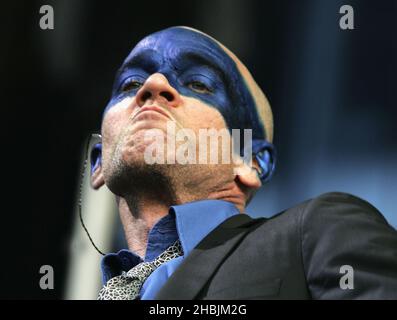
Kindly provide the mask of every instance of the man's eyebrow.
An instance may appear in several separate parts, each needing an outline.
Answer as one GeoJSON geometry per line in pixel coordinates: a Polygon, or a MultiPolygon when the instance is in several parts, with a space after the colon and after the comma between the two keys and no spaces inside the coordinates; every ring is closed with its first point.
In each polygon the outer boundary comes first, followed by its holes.
{"type": "Polygon", "coordinates": [[[179,53],[176,59],[182,61],[185,59],[187,59],[193,62],[207,66],[212,69],[221,76],[222,80],[227,79],[226,74],[226,69],[222,59],[219,55],[211,54],[206,53],[208,52],[193,50],[185,51],[179,53]]]}
{"type": "Polygon", "coordinates": [[[155,70],[159,66],[159,62],[154,59],[152,55],[148,54],[148,52],[140,52],[126,59],[121,67],[118,72],[118,75],[120,75],[126,71],[126,70],[134,68],[140,68],[149,73],[155,70]]]}

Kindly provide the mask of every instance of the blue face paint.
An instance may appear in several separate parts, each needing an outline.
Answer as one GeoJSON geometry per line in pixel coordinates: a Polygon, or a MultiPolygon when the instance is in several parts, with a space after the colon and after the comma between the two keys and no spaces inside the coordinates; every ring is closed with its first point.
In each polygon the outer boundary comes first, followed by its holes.
{"type": "Polygon", "coordinates": [[[111,100],[106,108],[105,112],[118,102],[129,96],[134,96],[140,87],[134,88],[134,84],[144,82],[151,74],[160,73],[164,75],[172,86],[182,95],[199,99],[205,103],[212,106],[220,111],[229,129],[240,129],[242,133],[244,129],[252,129],[253,139],[266,140],[265,131],[258,115],[254,101],[243,78],[237,68],[235,63],[231,58],[215,41],[204,35],[188,29],[179,27],[174,27],[150,35],[139,42],[126,59],[118,72],[114,83],[111,100]],[[200,87],[199,91],[191,89],[195,85],[200,87]],[[129,88],[128,92],[123,92],[123,88],[129,88]]]}
{"type": "MultiPolygon", "coordinates": [[[[178,91],[180,95],[196,98],[217,109],[222,114],[229,129],[240,129],[240,141],[243,141],[243,135],[244,129],[252,129],[253,153],[261,169],[259,176],[263,182],[269,180],[275,167],[275,151],[273,145],[266,141],[266,132],[258,114],[254,100],[247,86],[234,61],[219,44],[207,36],[195,31],[180,27],[173,27],[150,35],[138,43],[128,56],[117,73],[114,83],[111,98],[105,110],[104,114],[113,106],[125,98],[134,96],[149,76],[155,73],[160,73],[164,75],[172,87],[178,91]]],[[[241,145],[241,156],[243,152],[243,145],[241,145]]]]}

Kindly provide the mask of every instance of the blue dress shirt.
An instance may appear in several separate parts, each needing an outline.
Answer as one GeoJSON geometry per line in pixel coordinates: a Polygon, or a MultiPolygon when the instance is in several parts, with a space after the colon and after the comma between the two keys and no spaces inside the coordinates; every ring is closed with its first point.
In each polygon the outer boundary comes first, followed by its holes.
{"type": "MultiPolygon", "coordinates": [[[[180,240],[184,255],[176,258],[163,264],[154,271],[143,284],[140,293],[140,298],[144,300],[154,299],[156,295],[172,274],[178,267],[186,256],[197,246],[200,241],[226,219],[240,212],[232,203],[220,200],[201,200],[171,207],[168,215],[159,220],[149,232],[147,248],[144,261],[152,261],[178,239],[180,240]]],[[[128,250],[123,249],[117,253],[111,253],[104,256],[101,263],[102,274],[103,283],[114,277],[119,275],[124,271],[126,272],[143,261],[139,256],[128,250]]]]}

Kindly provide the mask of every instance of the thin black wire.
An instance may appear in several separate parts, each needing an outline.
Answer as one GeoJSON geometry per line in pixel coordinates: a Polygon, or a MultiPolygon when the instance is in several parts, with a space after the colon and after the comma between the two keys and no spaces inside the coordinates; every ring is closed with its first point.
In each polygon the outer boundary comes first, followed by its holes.
{"type": "Polygon", "coordinates": [[[89,233],[87,228],[83,220],[82,213],[82,193],[84,181],[85,174],[88,162],[89,147],[90,145],[91,138],[88,138],[87,141],[86,145],[84,162],[81,175],[81,178],[79,190],[79,200],[78,204],[79,212],[79,216],[81,224],[87,235],[91,243],[98,253],[102,255],[103,256],[105,255],[95,244],[89,233]]]}

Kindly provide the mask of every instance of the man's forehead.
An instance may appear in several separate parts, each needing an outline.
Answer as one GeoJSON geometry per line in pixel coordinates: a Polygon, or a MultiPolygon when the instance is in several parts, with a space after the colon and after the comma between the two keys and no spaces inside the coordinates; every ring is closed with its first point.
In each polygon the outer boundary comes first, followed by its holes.
{"type": "Polygon", "coordinates": [[[135,60],[153,59],[160,63],[166,60],[175,63],[179,58],[198,57],[202,58],[202,62],[214,65],[226,72],[237,71],[234,67],[234,63],[228,54],[217,42],[208,36],[195,30],[184,27],[174,27],[154,33],[141,40],[133,49],[122,65],[128,65],[135,60]],[[229,70],[232,66],[234,70],[229,70]]]}

